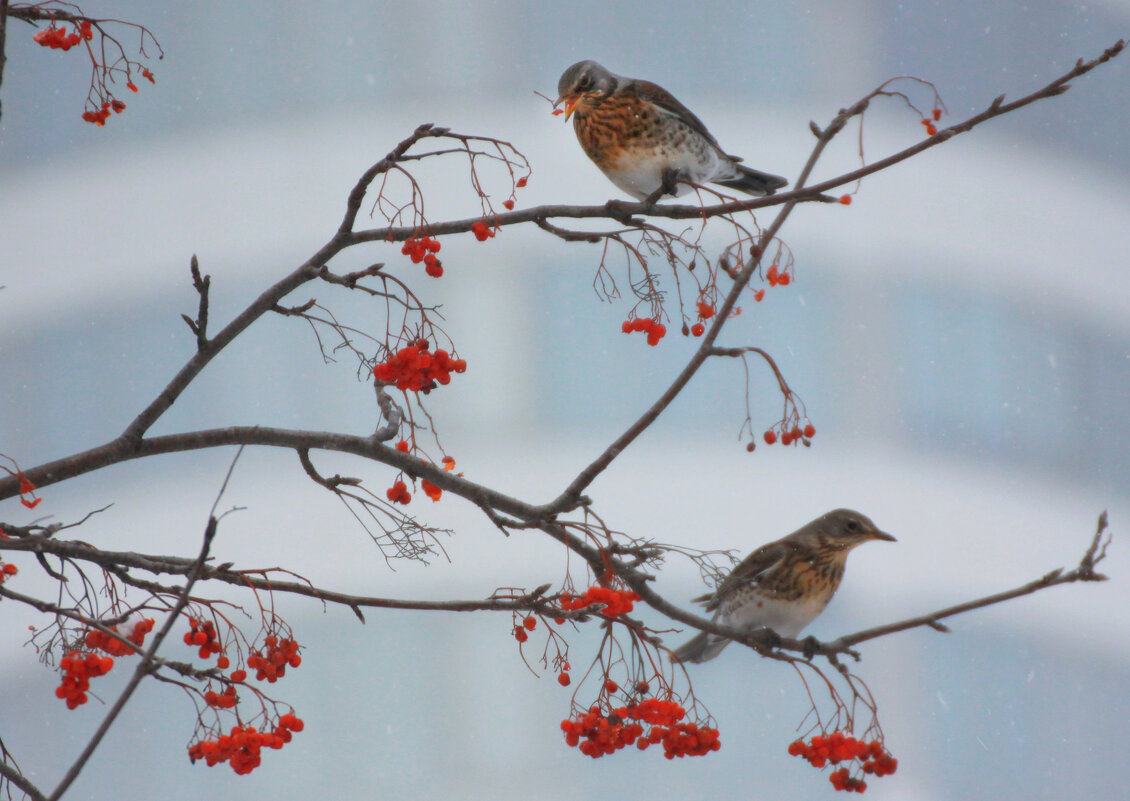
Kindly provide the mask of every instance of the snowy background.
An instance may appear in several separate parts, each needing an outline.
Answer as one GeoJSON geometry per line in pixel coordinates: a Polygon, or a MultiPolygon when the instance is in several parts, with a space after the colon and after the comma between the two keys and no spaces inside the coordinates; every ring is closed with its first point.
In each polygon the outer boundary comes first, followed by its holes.
{"type": "MultiPolygon", "coordinates": [[[[766,347],[805,401],[818,430],[812,449],[741,448],[742,374],[735,364],[711,364],[652,431],[631,447],[589,491],[609,524],[638,536],[745,552],[838,505],[859,508],[900,539],[856,551],[838,598],[810,632],[826,638],[1011,587],[1079,559],[1105,507],[1116,535],[1105,584],[1060,588],[954,620],[952,635],[919,630],[867,644],[860,670],[875,692],[900,772],[869,787],[875,799],[1127,797],[1120,738],[1130,717],[1130,597],[1125,523],[1130,517],[1130,347],[1128,70],[1125,54],[1059,97],[1011,115],[865,182],[853,205],[800,209],[782,234],[797,256],[797,283],[747,307],[724,340],[766,347]]],[[[829,3],[260,3],[108,3],[86,11],[146,23],[166,48],[155,77],[103,130],[79,121],[88,78],[81,55],[40,49],[23,23],[10,23],[0,143],[0,450],[29,466],[113,439],[194,349],[180,314],[196,312],[187,263],[194,252],[211,275],[214,328],[330,238],[356,177],[422,121],[512,140],[535,170],[518,203],[602,203],[615,192],[533,90],[554,96],[560,71],[583,57],[663,85],[693,109],[729,151],[766,171],[795,177],[813,141],[807,129],[895,74],[933,79],[955,119],[1037,88],[1127,34],[1130,12],[1119,2],[958,4],[860,1],[829,3]]],[[[828,798],[827,778],[784,751],[808,703],[792,673],[735,648],[695,672],[697,690],[720,721],[722,752],[676,763],[632,751],[594,762],[564,746],[558,727],[570,693],[522,666],[505,616],[371,612],[364,627],[349,612],[287,601],[283,608],[305,648],[304,663],[277,686],[308,728],[248,778],[186,761],[193,709],[175,688],[149,685],[135,698],[68,797],[244,798],[253,795],[407,798],[764,797],[828,798]]],[[[340,271],[387,259],[442,308],[470,370],[431,403],[448,449],[471,478],[533,502],[547,502],[668,384],[693,344],[671,334],[657,349],[618,333],[629,306],[599,302],[590,288],[599,250],[512,227],[482,246],[468,235],[444,241],[445,278],[427,281],[390,246],[373,245],[339,259],[340,271]]],[[[363,594],[428,598],[484,597],[497,587],[559,580],[565,556],[547,542],[499,535],[477,511],[451,497],[424,510],[429,520],[459,532],[443,543],[452,561],[388,569],[351,517],[305,477],[292,454],[245,453],[225,500],[248,510],[225,519],[216,554],[245,566],[296,566],[313,580],[363,594]]],[[[309,331],[297,321],[267,318],[211,366],[153,432],[255,423],[366,434],[374,427],[371,392],[348,363],[324,366],[309,331]]],[[[40,511],[66,521],[113,502],[77,535],[102,547],[193,554],[231,451],[164,456],[46,488],[40,511]]],[[[49,790],[102,717],[97,702],[70,713],[51,695],[58,678],[21,645],[35,617],[5,603],[0,637],[0,734],[27,773],[49,790]]],[[[868,118],[868,154],[875,157],[918,140],[917,121],[892,107],[868,118]]],[[[672,562],[659,586],[673,600],[702,591],[691,565],[672,562]]],[[[392,478],[375,465],[322,455],[322,472],[362,475],[377,488],[392,478]]],[[[857,162],[850,136],[831,151],[819,174],[830,177],[857,162]]],[[[777,409],[769,374],[755,372],[755,401],[767,422],[777,409]]],[[[377,317],[354,297],[308,287],[336,310],[377,317]]],[[[446,203],[460,217],[478,208],[459,182],[446,203]]],[[[8,500],[0,517],[21,524],[34,516],[8,500]]],[[[576,665],[592,635],[573,636],[576,665]]],[[[28,587],[36,570],[16,557],[28,587]]]]}

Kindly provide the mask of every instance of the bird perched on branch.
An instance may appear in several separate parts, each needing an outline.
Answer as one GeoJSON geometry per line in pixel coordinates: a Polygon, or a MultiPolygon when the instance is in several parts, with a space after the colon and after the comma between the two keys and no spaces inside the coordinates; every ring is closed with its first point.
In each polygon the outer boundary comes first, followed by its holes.
{"type": "MultiPolygon", "coordinates": [[[[835,593],[842,579],[848,554],[856,546],[872,540],[896,541],[894,537],[880,530],[867,516],[853,510],[837,509],[822,516],[783,538],[760,547],[738,564],[713,592],[693,600],[698,603],[704,603],[714,622],[750,631],[767,628],[783,637],[794,638],[823,611],[835,593]]],[[[713,659],[730,643],[729,639],[702,631],[672,654],[675,661],[698,663],[713,659]]]]}
{"type": "Polygon", "coordinates": [[[618,76],[589,59],[570,66],[559,79],[559,97],[554,105],[563,104],[566,121],[572,116],[575,132],[586,154],[616,186],[638,200],[657,199],[663,194],[681,195],[691,188],[688,184],[714,183],[755,196],[770,195],[789,182],[784,178],[754,170],[741,164],[741,158],[726,154],[700,120],[669,93],[654,83],[618,76]]]}

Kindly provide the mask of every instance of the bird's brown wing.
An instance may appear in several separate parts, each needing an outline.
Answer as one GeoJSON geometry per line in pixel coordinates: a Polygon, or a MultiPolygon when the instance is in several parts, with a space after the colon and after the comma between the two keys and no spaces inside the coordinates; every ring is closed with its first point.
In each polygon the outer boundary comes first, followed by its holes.
{"type": "Polygon", "coordinates": [[[627,85],[633,88],[640,98],[653,104],[663,111],[681,119],[693,129],[721,150],[720,146],[714,137],[709,132],[699,118],[662,87],[650,82],[641,80],[630,80],[627,85]]]}
{"type": "Polygon", "coordinates": [[[740,562],[718,587],[715,592],[693,599],[694,602],[705,603],[709,612],[719,607],[720,598],[728,594],[738,586],[773,568],[786,557],[790,549],[788,545],[781,541],[776,541],[760,547],[740,562]]]}

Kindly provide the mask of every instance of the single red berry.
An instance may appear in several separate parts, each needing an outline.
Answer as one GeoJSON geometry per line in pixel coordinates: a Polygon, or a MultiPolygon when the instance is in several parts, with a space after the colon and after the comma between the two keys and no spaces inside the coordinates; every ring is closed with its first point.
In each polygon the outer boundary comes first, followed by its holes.
{"type": "Polygon", "coordinates": [[[523,625],[526,630],[533,631],[536,627],[537,623],[537,619],[532,615],[526,617],[523,621],[523,625]]]}
{"type": "Polygon", "coordinates": [[[845,194],[840,197],[839,202],[844,205],[850,205],[852,202],[852,198],[850,194],[845,194]]]}
{"type": "Polygon", "coordinates": [[[502,205],[508,210],[512,210],[515,204],[513,200],[508,199],[504,201],[502,205]]]}
{"type": "Polygon", "coordinates": [[[815,427],[811,424],[807,424],[804,428],[803,433],[805,438],[811,439],[815,433],[815,427]]]}
{"type": "Polygon", "coordinates": [[[770,445],[774,444],[777,440],[777,434],[772,430],[768,430],[764,433],[763,437],[766,443],[770,445]]]}
{"type": "Polygon", "coordinates": [[[562,686],[565,687],[570,685],[571,681],[569,674],[566,672],[562,672],[557,678],[558,683],[562,686]]]}
{"type": "Polygon", "coordinates": [[[522,177],[517,180],[516,184],[516,188],[523,188],[527,186],[527,181],[528,181],[527,177],[522,177]]]}
{"type": "Polygon", "coordinates": [[[696,337],[700,337],[704,334],[705,328],[702,323],[695,323],[690,329],[692,334],[696,337]]]}
{"type": "Polygon", "coordinates": [[[942,112],[941,108],[934,108],[932,112],[933,119],[936,121],[940,120],[942,112]]]}

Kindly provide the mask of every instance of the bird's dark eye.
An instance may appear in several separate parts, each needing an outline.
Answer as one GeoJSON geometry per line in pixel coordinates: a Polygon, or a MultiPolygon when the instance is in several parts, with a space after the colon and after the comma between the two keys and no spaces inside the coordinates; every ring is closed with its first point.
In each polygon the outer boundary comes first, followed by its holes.
{"type": "Polygon", "coordinates": [[[590,88],[592,84],[592,77],[588,74],[582,74],[578,79],[576,83],[577,90],[584,91],[590,88]]]}
{"type": "Polygon", "coordinates": [[[846,527],[849,532],[857,532],[861,529],[860,523],[856,520],[852,519],[847,522],[846,527]]]}

